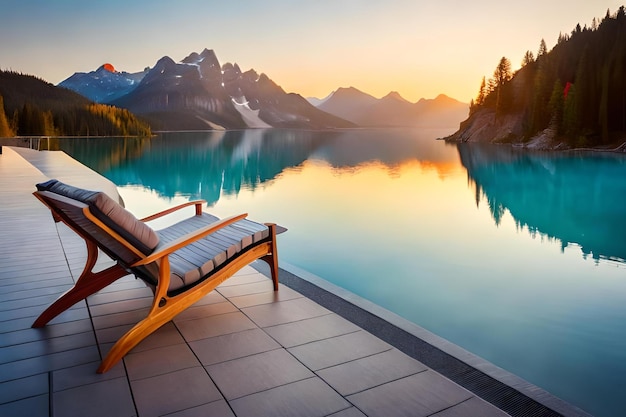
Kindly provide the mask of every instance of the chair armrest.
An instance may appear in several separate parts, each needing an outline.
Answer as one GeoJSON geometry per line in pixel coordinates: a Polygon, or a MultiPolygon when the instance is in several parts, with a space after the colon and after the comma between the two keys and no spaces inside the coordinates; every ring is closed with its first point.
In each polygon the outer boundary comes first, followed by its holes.
{"type": "Polygon", "coordinates": [[[172,213],[180,209],[190,206],[195,205],[196,207],[196,215],[200,215],[202,212],[202,205],[207,202],[204,200],[193,200],[195,201],[190,201],[168,209],[151,215],[139,220],[143,222],[147,222],[161,217],[172,213]]]}
{"type": "Polygon", "coordinates": [[[247,217],[247,213],[233,216],[215,222],[209,225],[184,235],[179,238],[174,240],[161,248],[157,251],[131,265],[133,267],[145,265],[160,259],[179,249],[204,237],[216,231],[247,217]]]}

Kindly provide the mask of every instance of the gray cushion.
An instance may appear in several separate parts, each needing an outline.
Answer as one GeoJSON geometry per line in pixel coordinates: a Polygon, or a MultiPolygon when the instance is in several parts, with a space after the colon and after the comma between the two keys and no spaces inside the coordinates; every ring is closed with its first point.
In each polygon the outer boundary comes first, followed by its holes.
{"type": "Polygon", "coordinates": [[[159,237],[156,232],[143,222],[139,220],[131,213],[116,202],[103,192],[87,190],[71,186],[63,183],[54,179],[37,185],[37,189],[41,191],[49,191],[88,204],[93,215],[146,255],[150,254],[159,243],[159,237]]]}
{"type": "MultiPolygon", "coordinates": [[[[174,292],[188,287],[199,281],[221,266],[228,260],[236,256],[255,244],[269,237],[269,227],[249,220],[243,219],[189,245],[178,250],[170,255],[170,262],[171,274],[169,292],[174,292]]],[[[190,217],[164,229],[158,231],[160,241],[158,248],[172,241],[185,234],[206,226],[218,220],[218,218],[203,212],[202,215],[190,217]]]]}

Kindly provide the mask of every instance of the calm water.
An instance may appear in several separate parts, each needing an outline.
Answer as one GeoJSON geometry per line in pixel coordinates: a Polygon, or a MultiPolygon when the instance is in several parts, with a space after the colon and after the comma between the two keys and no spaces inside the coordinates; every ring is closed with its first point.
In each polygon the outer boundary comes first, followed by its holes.
{"type": "Polygon", "coordinates": [[[506,147],[451,145],[433,139],[452,132],[428,130],[359,130],[340,132],[314,132],[279,130],[254,130],[237,132],[165,134],[151,140],[66,140],[60,146],[69,154],[116,182],[128,208],[140,217],[188,199],[205,198],[217,216],[249,211],[251,219],[276,222],[290,229],[279,238],[280,259],[307,270],[380,305],[598,416],[620,416],[626,408],[626,163],[623,155],[533,154],[506,147]]]}

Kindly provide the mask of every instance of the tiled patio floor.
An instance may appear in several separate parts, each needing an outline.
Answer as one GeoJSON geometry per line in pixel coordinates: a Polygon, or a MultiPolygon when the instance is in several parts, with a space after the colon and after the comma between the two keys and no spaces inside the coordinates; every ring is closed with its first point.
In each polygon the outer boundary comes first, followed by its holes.
{"type": "MultiPolygon", "coordinates": [[[[123,333],[147,314],[152,299],[150,290],[132,276],[127,276],[70,309],[39,330],[29,327],[45,307],[70,287],[80,273],[87,255],[82,241],[62,224],[55,225],[48,210],[31,195],[35,184],[48,178],[6,146],[0,160],[0,416],[187,416],[334,416],[338,417],[379,416],[495,417],[508,415],[400,350],[283,284],[275,294],[269,279],[250,265],[146,339],[110,371],[102,375],[95,373],[101,359],[123,333]]],[[[104,268],[111,260],[100,262],[104,268]]]]}

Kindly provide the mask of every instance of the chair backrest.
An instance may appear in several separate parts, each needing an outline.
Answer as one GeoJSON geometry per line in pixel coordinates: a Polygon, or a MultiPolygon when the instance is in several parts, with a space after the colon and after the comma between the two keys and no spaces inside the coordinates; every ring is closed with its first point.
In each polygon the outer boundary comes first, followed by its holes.
{"type": "Polygon", "coordinates": [[[61,220],[82,237],[93,242],[103,251],[113,259],[120,262],[126,267],[152,252],[159,242],[159,238],[155,231],[135,217],[103,192],[85,190],[62,183],[56,180],[51,180],[37,185],[38,190],[33,194],[49,207],[55,217],[61,220]]]}

